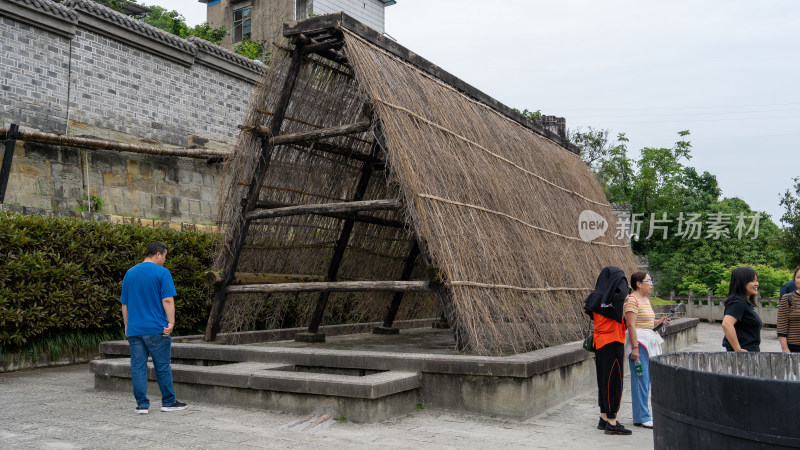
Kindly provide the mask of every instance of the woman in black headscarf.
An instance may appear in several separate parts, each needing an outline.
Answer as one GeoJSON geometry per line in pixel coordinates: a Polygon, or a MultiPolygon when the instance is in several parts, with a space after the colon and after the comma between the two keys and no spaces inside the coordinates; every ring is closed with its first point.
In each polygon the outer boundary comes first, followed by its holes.
{"type": "Polygon", "coordinates": [[[594,342],[598,390],[598,402],[600,409],[600,417],[597,428],[605,430],[605,434],[628,435],[633,433],[615,419],[621,403],[623,384],[623,371],[622,364],[624,356],[625,328],[623,321],[623,310],[624,302],[629,292],[627,280],[622,270],[612,265],[603,269],[598,277],[594,291],[585,300],[585,312],[592,317],[594,324],[594,342]]]}

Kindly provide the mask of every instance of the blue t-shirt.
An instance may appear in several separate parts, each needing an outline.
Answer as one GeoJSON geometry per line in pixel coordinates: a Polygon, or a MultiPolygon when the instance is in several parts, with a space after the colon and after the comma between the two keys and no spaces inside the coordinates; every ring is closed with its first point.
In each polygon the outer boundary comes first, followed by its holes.
{"type": "Polygon", "coordinates": [[[127,305],[128,320],[126,336],[134,336],[162,334],[164,329],[169,323],[162,303],[163,299],[177,295],[171,275],[168,269],[151,262],[142,262],[128,270],[123,280],[120,303],[127,305]]]}

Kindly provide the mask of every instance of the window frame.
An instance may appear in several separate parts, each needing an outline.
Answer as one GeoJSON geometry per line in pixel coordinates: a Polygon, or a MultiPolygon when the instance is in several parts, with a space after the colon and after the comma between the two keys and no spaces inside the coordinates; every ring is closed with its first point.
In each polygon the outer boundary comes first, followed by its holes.
{"type": "Polygon", "coordinates": [[[248,5],[232,11],[233,24],[232,31],[232,43],[239,43],[252,38],[252,5],[248,5]],[[237,13],[240,15],[239,19],[237,21],[237,13]]]}

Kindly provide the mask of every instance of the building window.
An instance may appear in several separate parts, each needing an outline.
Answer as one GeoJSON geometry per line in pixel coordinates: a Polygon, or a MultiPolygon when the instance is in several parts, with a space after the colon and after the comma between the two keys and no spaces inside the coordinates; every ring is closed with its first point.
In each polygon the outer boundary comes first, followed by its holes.
{"type": "Polygon", "coordinates": [[[233,11],[233,43],[237,43],[251,38],[251,7],[250,6],[233,11]]]}
{"type": "Polygon", "coordinates": [[[298,20],[303,19],[309,17],[309,7],[311,2],[307,0],[296,0],[295,5],[295,19],[298,20]]]}

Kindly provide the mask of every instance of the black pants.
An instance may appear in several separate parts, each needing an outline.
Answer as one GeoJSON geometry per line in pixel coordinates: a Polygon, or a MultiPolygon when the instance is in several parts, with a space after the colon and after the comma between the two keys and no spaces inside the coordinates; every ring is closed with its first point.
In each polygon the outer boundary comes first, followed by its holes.
{"type": "Polygon", "coordinates": [[[598,403],[601,413],[605,413],[608,418],[615,419],[620,406],[623,388],[623,372],[622,363],[624,356],[624,344],[619,342],[612,342],[596,350],[595,357],[598,387],[598,403]]]}
{"type": "Polygon", "coordinates": [[[788,344],[787,343],[788,349],[789,347],[790,352],[796,353],[800,352],[800,345],[788,344]]]}

